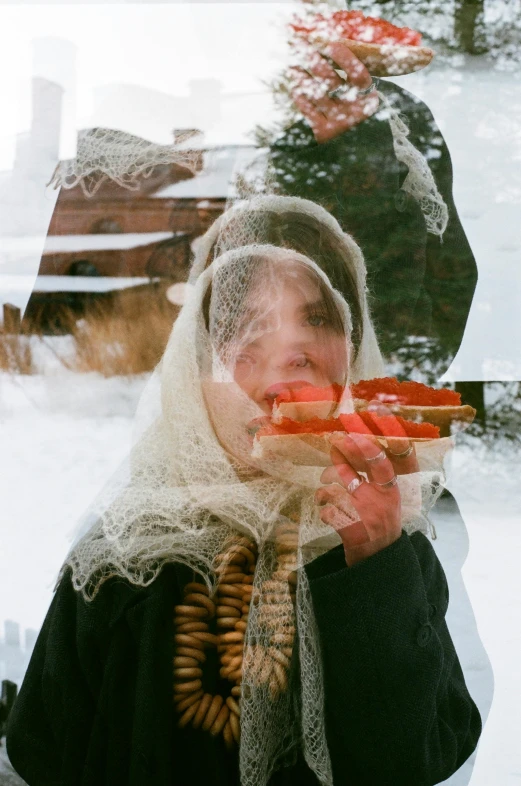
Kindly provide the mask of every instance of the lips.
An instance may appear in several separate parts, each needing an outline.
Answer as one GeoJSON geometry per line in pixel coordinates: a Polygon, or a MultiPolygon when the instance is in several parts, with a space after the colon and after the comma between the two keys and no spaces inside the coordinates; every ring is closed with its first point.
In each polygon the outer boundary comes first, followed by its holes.
{"type": "Polygon", "coordinates": [[[296,381],[275,383],[267,388],[264,394],[264,398],[271,405],[273,405],[275,399],[282,391],[289,390],[296,390],[305,387],[309,387],[311,383],[309,381],[297,380],[296,381]]]}

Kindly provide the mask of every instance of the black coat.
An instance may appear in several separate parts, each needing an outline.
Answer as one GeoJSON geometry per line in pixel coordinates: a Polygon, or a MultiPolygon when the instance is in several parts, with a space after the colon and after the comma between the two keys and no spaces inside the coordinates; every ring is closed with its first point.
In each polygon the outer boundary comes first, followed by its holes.
{"type": "MultiPolygon", "coordinates": [[[[193,575],[186,567],[169,563],[149,587],[140,589],[117,577],[107,581],[90,604],[73,590],[68,573],[59,585],[42,628],[7,728],[7,750],[13,766],[31,786],[239,786],[237,753],[227,753],[221,736],[216,739],[201,731],[176,728],[172,699],[173,606],[181,601],[183,586],[193,575]]],[[[319,631],[325,675],[326,731],[336,786],[430,786],[446,780],[473,753],[481,732],[481,717],[468,691],[445,620],[449,593],[444,572],[428,539],[422,533],[403,534],[396,542],[360,563],[347,568],[342,545],[306,565],[319,631]]],[[[294,767],[275,773],[269,786],[318,786],[315,776],[299,756],[294,767]]]]}
{"type": "MultiPolygon", "coordinates": [[[[439,364],[440,374],[447,369],[459,349],[477,281],[477,266],[454,204],[452,189],[452,163],[447,145],[428,107],[419,99],[392,82],[378,80],[380,90],[400,113],[410,130],[409,139],[427,158],[437,186],[449,209],[449,220],[443,239],[428,232],[420,205],[402,187],[409,169],[396,158],[390,124],[380,111],[332,140],[318,144],[304,119],[290,127],[272,144],[270,158],[274,168],[274,179],[282,193],[309,199],[319,203],[335,216],[344,230],[353,236],[362,249],[367,267],[371,312],[384,357],[401,348],[408,335],[426,336],[435,342],[436,348],[432,356],[439,364]]],[[[419,355],[418,363],[426,359],[419,355]]]]}

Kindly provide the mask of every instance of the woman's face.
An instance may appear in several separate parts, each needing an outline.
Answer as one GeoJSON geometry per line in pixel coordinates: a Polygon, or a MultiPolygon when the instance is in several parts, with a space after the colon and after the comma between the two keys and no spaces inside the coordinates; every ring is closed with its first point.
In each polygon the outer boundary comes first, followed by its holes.
{"type": "Polygon", "coordinates": [[[286,265],[278,277],[270,276],[270,283],[256,286],[246,303],[240,329],[233,346],[233,375],[236,383],[267,414],[271,413],[274,398],[281,390],[304,385],[325,386],[334,382],[344,384],[347,376],[347,342],[343,330],[339,329],[340,320],[333,318],[312,271],[304,271],[302,264],[286,265]]]}

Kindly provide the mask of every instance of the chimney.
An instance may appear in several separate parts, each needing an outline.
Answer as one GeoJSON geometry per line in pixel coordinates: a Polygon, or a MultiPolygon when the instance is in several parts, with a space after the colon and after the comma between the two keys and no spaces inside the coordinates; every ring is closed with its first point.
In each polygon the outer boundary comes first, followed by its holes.
{"type": "Polygon", "coordinates": [[[15,648],[20,649],[20,631],[18,623],[10,620],[5,620],[4,622],[5,642],[6,646],[15,648]]]}

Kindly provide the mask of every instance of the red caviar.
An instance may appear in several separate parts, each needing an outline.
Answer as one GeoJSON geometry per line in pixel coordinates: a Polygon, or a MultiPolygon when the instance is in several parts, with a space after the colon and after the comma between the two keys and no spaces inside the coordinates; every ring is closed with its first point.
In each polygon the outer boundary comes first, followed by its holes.
{"type": "MultiPolygon", "coordinates": [[[[376,399],[383,402],[417,406],[461,406],[461,393],[447,389],[435,389],[422,383],[411,381],[399,382],[395,376],[368,380],[363,380],[351,386],[351,393],[354,398],[371,401],[376,399]]],[[[320,388],[311,385],[293,390],[283,390],[275,399],[276,404],[292,402],[339,401],[343,391],[342,386],[335,383],[329,386],[320,388]]]]}
{"type": "Polygon", "coordinates": [[[394,376],[369,380],[363,380],[351,386],[352,397],[370,401],[375,399],[384,402],[418,406],[461,406],[461,393],[447,389],[435,389],[424,384],[412,381],[399,382],[394,376]]]}
{"type": "Polygon", "coordinates": [[[367,411],[363,411],[359,413],[343,414],[334,419],[323,419],[315,418],[302,422],[287,418],[283,418],[280,424],[265,423],[257,433],[257,437],[268,436],[310,434],[320,434],[336,432],[349,432],[382,436],[428,438],[432,439],[439,438],[440,432],[438,427],[426,422],[420,423],[405,420],[399,416],[378,416],[367,411]]]}
{"type": "Polygon", "coordinates": [[[350,11],[340,10],[327,15],[317,14],[310,20],[297,18],[289,25],[297,34],[307,34],[315,32],[322,32],[336,38],[344,38],[366,43],[414,46],[421,46],[422,35],[408,27],[399,27],[383,19],[366,16],[360,11],[350,11]]]}
{"type": "Polygon", "coordinates": [[[289,418],[282,418],[281,422],[277,424],[270,424],[263,427],[257,432],[258,436],[273,435],[301,434],[308,433],[320,434],[338,431],[345,431],[339,419],[323,419],[315,418],[302,422],[293,420],[289,418]]]}

